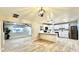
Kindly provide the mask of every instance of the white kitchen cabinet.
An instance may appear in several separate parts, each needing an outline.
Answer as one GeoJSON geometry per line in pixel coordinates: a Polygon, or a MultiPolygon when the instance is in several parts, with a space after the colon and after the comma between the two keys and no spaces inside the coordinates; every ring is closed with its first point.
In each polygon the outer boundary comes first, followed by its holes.
{"type": "Polygon", "coordinates": [[[69,32],[67,31],[59,31],[59,37],[68,38],[69,34],[68,36],[69,32]]]}
{"type": "Polygon", "coordinates": [[[59,33],[59,37],[68,38],[69,36],[69,30],[68,30],[69,28],[69,24],[56,24],[54,27],[55,31],[59,33]]]}
{"type": "Polygon", "coordinates": [[[58,29],[62,26],[59,25],[54,25],[54,29],[58,29]]]}

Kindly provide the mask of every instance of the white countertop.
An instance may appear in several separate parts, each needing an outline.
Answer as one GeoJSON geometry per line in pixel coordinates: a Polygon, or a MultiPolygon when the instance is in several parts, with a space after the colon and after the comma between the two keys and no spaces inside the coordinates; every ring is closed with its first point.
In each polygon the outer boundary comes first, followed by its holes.
{"type": "Polygon", "coordinates": [[[38,33],[40,34],[51,35],[58,35],[55,33],[38,33]]]}

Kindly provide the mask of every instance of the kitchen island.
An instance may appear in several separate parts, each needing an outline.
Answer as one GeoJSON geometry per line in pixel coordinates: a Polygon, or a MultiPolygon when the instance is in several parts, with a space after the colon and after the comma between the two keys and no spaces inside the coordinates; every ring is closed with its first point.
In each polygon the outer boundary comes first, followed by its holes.
{"type": "Polygon", "coordinates": [[[39,39],[50,41],[53,42],[55,42],[57,41],[57,34],[55,33],[51,34],[47,33],[39,33],[39,37],[38,35],[39,39]]]}

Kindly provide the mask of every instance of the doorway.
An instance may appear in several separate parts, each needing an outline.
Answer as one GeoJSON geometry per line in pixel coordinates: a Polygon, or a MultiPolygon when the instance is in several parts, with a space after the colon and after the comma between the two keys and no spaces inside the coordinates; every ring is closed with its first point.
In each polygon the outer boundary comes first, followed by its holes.
{"type": "Polygon", "coordinates": [[[78,40],[78,30],[77,26],[71,26],[70,29],[70,34],[69,35],[70,39],[78,40]]]}

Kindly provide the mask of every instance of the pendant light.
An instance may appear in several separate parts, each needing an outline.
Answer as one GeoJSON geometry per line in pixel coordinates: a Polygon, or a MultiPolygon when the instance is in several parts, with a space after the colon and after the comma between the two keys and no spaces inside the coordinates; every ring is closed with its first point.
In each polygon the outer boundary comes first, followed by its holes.
{"type": "Polygon", "coordinates": [[[41,17],[43,17],[45,12],[45,11],[42,6],[40,10],[39,9],[39,14],[37,14],[41,17]]]}

